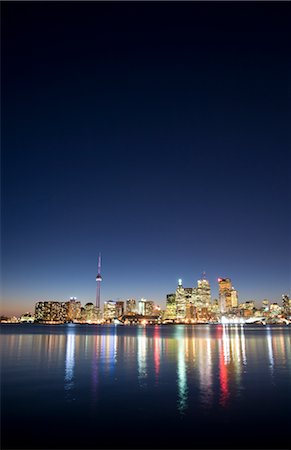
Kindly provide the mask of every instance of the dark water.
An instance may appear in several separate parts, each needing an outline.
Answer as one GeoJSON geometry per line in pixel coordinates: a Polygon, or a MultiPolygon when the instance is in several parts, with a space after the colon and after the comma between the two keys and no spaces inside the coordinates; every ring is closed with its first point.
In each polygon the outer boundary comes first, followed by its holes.
{"type": "Polygon", "coordinates": [[[130,327],[70,325],[58,326],[23,325],[3,325],[1,340],[2,366],[2,448],[224,448],[290,448],[290,388],[291,360],[290,327],[196,326],[130,327]]]}

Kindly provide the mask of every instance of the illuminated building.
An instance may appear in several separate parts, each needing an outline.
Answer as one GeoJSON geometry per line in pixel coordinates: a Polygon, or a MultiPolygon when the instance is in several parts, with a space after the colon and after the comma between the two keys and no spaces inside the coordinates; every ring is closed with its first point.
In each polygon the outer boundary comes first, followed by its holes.
{"type": "Polygon", "coordinates": [[[124,301],[116,301],[116,316],[117,318],[123,315],[124,313],[124,301]]]}
{"type": "Polygon", "coordinates": [[[239,310],[240,310],[243,317],[248,318],[253,316],[255,311],[255,305],[254,301],[246,301],[246,302],[239,304],[239,310]]]}
{"type": "Polygon", "coordinates": [[[138,303],[138,313],[141,315],[145,315],[145,309],[146,299],[142,298],[138,303]]]}
{"type": "Polygon", "coordinates": [[[291,300],[288,295],[284,294],[286,295],[282,295],[282,306],[284,314],[288,317],[291,313],[291,300]]]}
{"type": "Polygon", "coordinates": [[[228,312],[231,308],[232,307],[231,296],[232,287],[231,280],[228,278],[218,278],[219,290],[219,304],[220,312],[223,313],[228,312]]]}
{"type": "Polygon", "coordinates": [[[189,295],[191,298],[192,294],[192,288],[185,288],[183,287],[181,277],[178,282],[178,286],[176,290],[176,318],[179,320],[185,320],[186,318],[186,310],[187,300],[189,300],[189,295]],[[191,294],[190,292],[191,289],[191,294]]]}
{"type": "Polygon", "coordinates": [[[203,273],[202,278],[203,279],[198,280],[197,283],[197,287],[193,289],[193,294],[194,292],[193,299],[194,305],[198,307],[206,307],[210,306],[211,302],[211,291],[209,281],[205,279],[205,273],[203,273]]]}
{"type": "Polygon", "coordinates": [[[77,300],[76,297],[72,297],[71,296],[70,301],[66,302],[66,321],[67,321],[71,322],[75,320],[79,320],[81,317],[81,304],[79,301],[75,301],[77,300]]]}
{"type": "Polygon", "coordinates": [[[214,299],[212,304],[211,305],[211,309],[210,307],[211,312],[215,313],[213,314],[218,314],[220,310],[219,307],[219,301],[218,299],[214,299]]]}
{"type": "Polygon", "coordinates": [[[262,301],[262,308],[263,312],[268,312],[269,310],[269,300],[265,299],[262,301]]]}
{"type": "Polygon", "coordinates": [[[24,314],[20,317],[20,322],[23,323],[33,323],[35,319],[35,315],[34,317],[30,312],[28,312],[24,314]]]}
{"type": "Polygon", "coordinates": [[[270,315],[273,316],[273,317],[278,315],[282,313],[282,307],[277,303],[273,303],[271,304],[270,305],[270,315]]]}
{"type": "Polygon", "coordinates": [[[126,312],[127,314],[132,313],[134,314],[138,312],[137,311],[136,300],[134,299],[128,299],[126,302],[126,312]]]}
{"type": "Polygon", "coordinates": [[[87,322],[95,322],[101,319],[100,308],[96,307],[93,303],[89,302],[90,303],[85,304],[84,308],[81,309],[81,320],[87,322]]]}
{"type": "Polygon", "coordinates": [[[166,309],[164,317],[165,319],[174,320],[176,317],[176,295],[173,293],[169,294],[168,294],[166,298],[166,309]]]}
{"type": "Polygon", "coordinates": [[[66,302],[50,301],[45,301],[43,302],[37,302],[35,306],[35,320],[41,322],[62,322],[66,321],[67,313],[66,306],[66,302]]]}
{"type": "Polygon", "coordinates": [[[245,302],[240,304],[239,307],[240,309],[247,310],[253,310],[255,307],[255,302],[253,301],[247,301],[245,302]]]}
{"type": "Polygon", "coordinates": [[[145,304],[145,315],[148,316],[152,316],[154,313],[155,306],[154,301],[146,301],[145,304]]]}
{"type": "Polygon", "coordinates": [[[231,307],[233,308],[237,308],[238,306],[238,294],[237,289],[236,291],[233,287],[231,290],[231,307]]]}
{"type": "Polygon", "coordinates": [[[105,302],[104,303],[104,319],[106,320],[110,320],[115,318],[116,316],[116,302],[110,300],[105,302]]]}
{"type": "Polygon", "coordinates": [[[195,317],[196,308],[194,307],[193,303],[188,302],[186,305],[186,319],[194,319],[195,317]]]}

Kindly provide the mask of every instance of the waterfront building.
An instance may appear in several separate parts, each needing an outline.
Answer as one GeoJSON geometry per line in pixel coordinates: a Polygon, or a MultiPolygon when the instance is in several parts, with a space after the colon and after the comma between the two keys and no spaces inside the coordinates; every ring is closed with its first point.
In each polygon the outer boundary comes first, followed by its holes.
{"type": "Polygon", "coordinates": [[[238,291],[233,288],[232,288],[230,293],[231,295],[231,307],[233,308],[237,308],[238,306],[238,291]]]}
{"type": "Polygon", "coordinates": [[[211,303],[211,292],[210,285],[209,281],[205,279],[205,273],[203,273],[202,279],[198,280],[197,283],[197,287],[193,289],[193,302],[195,306],[200,307],[209,307],[211,303]]]}
{"type": "Polygon", "coordinates": [[[116,301],[116,306],[115,304],[116,310],[116,316],[117,318],[123,316],[124,312],[124,301],[116,301]]]}
{"type": "Polygon", "coordinates": [[[211,305],[210,310],[212,313],[216,315],[219,314],[220,310],[219,305],[219,301],[218,299],[214,299],[211,305]]]}
{"type": "Polygon", "coordinates": [[[46,301],[42,302],[37,302],[35,308],[35,320],[41,322],[65,322],[67,315],[66,304],[65,302],[51,301],[46,301]]]}
{"type": "Polygon", "coordinates": [[[245,310],[253,310],[255,307],[255,302],[253,301],[247,301],[245,302],[240,304],[239,307],[240,309],[245,310]]]}
{"type": "Polygon", "coordinates": [[[273,317],[274,317],[281,314],[282,313],[282,309],[283,309],[279,304],[275,302],[276,303],[271,303],[270,306],[270,316],[273,317]]]}
{"type": "Polygon", "coordinates": [[[227,278],[218,278],[219,290],[219,304],[220,312],[223,313],[228,312],[230,311],[232,307],[231,294],[232,288],[231,279],[227,278]]]}
{"type": "Polygon", "coordinates": [[[186,320],[194,320],[192,319],[196,318],[196,308],[193,303],[188,302],[186,305],[186,320]]]}
{"type": "MultiPolygon", "coordinates": [[[[178,284],[178,286],[176,290],[176,318],[179,320],[185,320],[186,318],[186,314],[187,296],[185,290],[185,289],[182,284],[182,279],[179,279],[178,284]]],[[[188,290],[188,294],[189,296],[189,292],[188,290]]]]}
{"type": "Polygon", "coordinates": [[[138,303],[138,312],[139,314],[144,316],[146,313],[145,314],[145,309],[146,299],[142,298],[141,299],[138,303]]]}
{"type": "Polygon", "coordinates": [[[115,318],[116,316],[116,302],[110,300],[104,302],[104,319],[107,320],[111,320],[115,318]]]}
{"type": "Polygon", "coordinates": [[[100,308],[96,307],[93,303],[89,302],[85,304],[85,305],[81,310],[81,321],[86,322],[96,322],[100,320],[101,320],[101,313],[100,308]]]}
{"type": "Polygon", "coordinates": [[[246,302],[239,304],[239,307],[240,315],[246,318],[252,317],[254,315],[255,309],[255,302],[253,301],[246,301],[246,302]]]}
{"type": "Polygon", "coordinates": [[[71,297],[69,301],[67,302],[66,303],[66,321],[72,322],[75,320],[80,320],[81,316],[81,304],[77,299],[76,297],[71,297]]]}
{"type": "Polygon", "coordinates": [[[265,299],[262,301],[262,308],[263,312],[268,312],[269,310],[269,300],[265,299]]]}
{"type": "Polygon", "coordinates": [[[288,295],[284,294],[283,296],[282,294],[282,305],[283,313],[288,317],[290,316],[291,312],[291,300],[288,295]]]}
{"type": "Polygon", "coordinates": [[[137,313],[137,309],[136,300],[134,299],[128,299],[126,302],[126,313],[128,314],[133,313],[133,314],[137,313]]]}
{"type": "Polygon", "coordinates": [[[145,301],[145,311],[144,309],[145,316],[150,316],[154,315],[156,311],[155,310],[155,306],[154,301],[145,301]]]}
{"type": "Polygon", "coordinates": [[[28,312],[24,314],[20,317],[20,322],[23,323],[33,323],[35,320],[35,316],[33,315],[29,312],[28,312]]]}
{"type": "Polygon", "coordinates": [[[176,319],[176,297],[175,293],[171,293],[166,296],[166,308],[164,316],[165,319],[172,320],[176,319]]]}

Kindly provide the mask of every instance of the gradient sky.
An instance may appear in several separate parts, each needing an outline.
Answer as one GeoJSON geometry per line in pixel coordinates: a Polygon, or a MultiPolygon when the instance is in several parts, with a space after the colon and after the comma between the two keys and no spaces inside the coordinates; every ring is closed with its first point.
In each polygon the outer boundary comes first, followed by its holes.
{"type": "Polygon", "coordinates": [[[102,300],[134,297],[154,299],[164,306],[166,294],[175,290],[179,276],[185,286],[194,286],[204,269],[211,284],[213,296],[217,296],[217,276],[230,277],[241,301],[268,298],[275,301],[290,290],[290,221],[287,95],[288,24],[287,3],[189,3],[113,3],[3,2],[2,6],[3,86],[2,96],[3,144],[2,175],[2,266],[3,294],[2,313],[20,313],[32,309],[35,301],[52,299],[65,300],[74,295],[83,302],[95,300],[98,251],[102,252],[103,266],[102,300]]]}

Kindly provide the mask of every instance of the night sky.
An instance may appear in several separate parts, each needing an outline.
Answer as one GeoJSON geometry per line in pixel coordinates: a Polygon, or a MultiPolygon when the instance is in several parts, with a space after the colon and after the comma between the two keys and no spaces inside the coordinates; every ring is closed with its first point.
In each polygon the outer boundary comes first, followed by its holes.
{"type": "Polygon", "coordinates": [[[211,284],[213,297],[217,297],[217,276],[230,277],[239,293],[239,301],[267,298],[279,302],[281,295],[290,291],[290,253],[288,129],[287,103],[288,77],[288,3],[229,3],[165,3],[109,3],[3,2],[2,7],[2,176],[2,243],[3,313],[21,313],[32,309],[36,301],[50,299],[65,300],[74,295],[83,303],[95,300],[98,251],[102,252],[102,300],[134,297],[152,299],[164,306],[166,294],[174,291],[180,276],[185,287],[195,286],[204,269],[211,284]]]}

